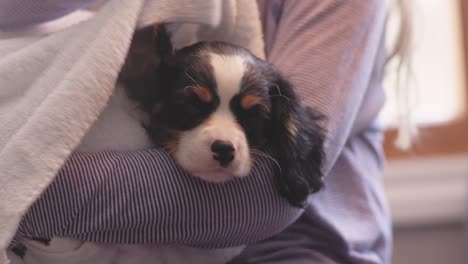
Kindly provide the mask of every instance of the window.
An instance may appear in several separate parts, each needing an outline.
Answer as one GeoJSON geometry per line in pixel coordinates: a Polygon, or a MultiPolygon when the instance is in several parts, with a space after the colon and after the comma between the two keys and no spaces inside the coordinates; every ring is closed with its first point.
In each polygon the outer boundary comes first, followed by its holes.
{"type": "Polygon", "coordinates": [[[407,152],[397,149],[394,145],[396,134],[396,111],[395,94],[390,91],[395,84],[395,75],[390,75],[384,80],[389,100],[382,113],[382,117],[386,126],[390,128],[386,134],[385,147],[387,155],[390,159],[395,159],[419,156],[450,154],[468,152],[468,140],[467,103],[467,87],[465,79],[466,71],[465,62],[467,58],[468,22],[468,5],[467,1],[443,0],[413,0],[414,6],[413,13],[415,25],[413,35],[414,40],[412,65],[413,71],[413,80],[410,84],[416,92],[411,104],[415,120],[421,130],[412,149],[407,152]]]}
{"type": "MultiPolygon", "coordinates": [[[[468,173],[468,87],[466,83],[468,54],[468,0],[401,0],[416,3],[413,13],[416,24],[414,59],[413,63],[415,83],[419,98],[414,107],[415,117],[420,129],[420,134],[413,147],[407,153],[393,146],[396,136],[394,112],[395,104],[390,101],[382,115],[388,127],[384,147],[389,160],[384,172],[385,187],[392,213],[393,224],[396,229],[436,225],[444,225],[463,222],[465,217],[467,187],[466,180],[468,173]]],[[[390,88],[395,77],[389,76],[385,81],[386,88],[390,88]]]]}

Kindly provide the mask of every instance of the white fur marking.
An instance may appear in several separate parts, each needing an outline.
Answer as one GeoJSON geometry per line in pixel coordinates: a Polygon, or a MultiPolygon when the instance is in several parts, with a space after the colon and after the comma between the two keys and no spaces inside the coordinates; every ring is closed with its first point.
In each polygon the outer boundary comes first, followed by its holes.
{"type": "Polygon", "coordinates": [[[244,73],[246,69],[245,60],[242,56],[238,55],[230,55],[228,56],[211,53],[210,56],[210,62],[213,69],[213,74],[216,82],[218,93],[220,98],[220,102],[219,111],[230,111],[229,104],[233,96],[239,93],[241,88],[241,83],[244,73]]]}

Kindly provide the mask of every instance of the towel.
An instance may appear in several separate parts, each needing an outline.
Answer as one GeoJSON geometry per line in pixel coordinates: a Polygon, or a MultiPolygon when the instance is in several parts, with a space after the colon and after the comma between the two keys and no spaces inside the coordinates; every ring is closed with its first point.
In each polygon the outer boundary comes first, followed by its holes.
{"type": "Polygon", "coordinates": [[[0,248],[6,248],[14,234],[22,216],[48,185],[69,155],[76,148],[111,100],[115,87],[116,80],[128,50],[133,32],[137,29],[151,24],[171,22],[186,26],[180,30],[193,34],[179,34],[178,43],[190,44],[197,39],[209,40],[214,39],[223,40],[246,47],[259,57],[264,58],[262,35],[255,1],[247,0],[132,0],[109,0],[100,10],[87,20],[49,34],[25,35],[4,31],[0,32],[0,213],[0,248]],[[186,37],[196,34],[196,38],[186,37]]]}

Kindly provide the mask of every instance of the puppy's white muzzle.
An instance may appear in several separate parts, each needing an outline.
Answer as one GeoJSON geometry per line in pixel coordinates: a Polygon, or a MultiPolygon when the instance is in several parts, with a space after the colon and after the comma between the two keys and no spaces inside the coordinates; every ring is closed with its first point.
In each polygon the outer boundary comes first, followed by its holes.
{"type": "Polygon", "coordinates": [[[247,140],[243,130],[232,115],[217,112],[213,114],[209,119],[192,130],[181,133],[178,146],[174,153],[174,157],[183,168],[193,175],[211,182],[221,182],[229,180],[235,177],[242,177],[247,176],[251,169],[251,160],[247,140]]]}

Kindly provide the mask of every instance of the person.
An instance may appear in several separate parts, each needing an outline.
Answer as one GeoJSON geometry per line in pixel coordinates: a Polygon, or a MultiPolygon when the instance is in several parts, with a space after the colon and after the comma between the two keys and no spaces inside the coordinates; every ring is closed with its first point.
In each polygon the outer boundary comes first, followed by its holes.
{"type": "MultiPolygon", "coordinates": [[[[246,249],[231,263],[390,263],[392,238],[390,220],[382,183],[382,169],[384,161],[382,146],[383,132],[376,119],[385,101],[382,83],[386,55],[385,48],[385,24],[388,4],[386,0],[313,1],[257,0],[263,19],[267,59],[291,78],[305,104],[315,107],[327,116],[322,125],[327,133],[325,175],[325,190],[311,196],[304,211],[290,207],[276,193],[271,176],[271,164],[262,160],[255,165],[253,176],[245,180],[224,185],[212,185],[191,179],[162,151],[154,149],[136,152],[73,153],[53,182],[25,215],[12,244],[12,249],[24,240],[62,236],[103,243],[148,243],[181,244],[210,248],[233,246],[248,243],[246,249]]],[[[21,17],[1,13],[0,25],[8,27],[48,21],[96,1],[88,0],[75,0],[54,10],[31,8],[21,17]]],[[[27,6],[30,2],[0,0],[0,10],[8,10],[9,5],[27,6]]]]}

